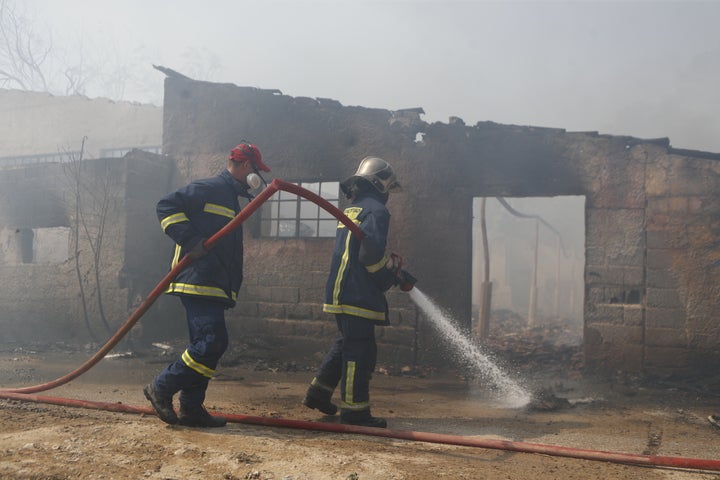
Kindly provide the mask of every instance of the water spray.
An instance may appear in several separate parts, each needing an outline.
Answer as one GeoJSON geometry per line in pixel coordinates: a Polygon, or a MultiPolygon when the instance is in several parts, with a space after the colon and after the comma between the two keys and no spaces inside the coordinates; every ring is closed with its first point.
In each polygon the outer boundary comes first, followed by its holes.
{"type": "Polygon", "coordinates": [[[496,392],[498,401],[503,405],[509,408],[518,408],[526,406],[532,399],[532,395],[518,383],[512,379],[471,341],[456,328],[451,317],[438,306],[426,295],[416,287],[409,291],[410,297],[437,329],[444,339],[455,347],[459,356],[470,362],[473,367],[492,384],[496,392]]]}

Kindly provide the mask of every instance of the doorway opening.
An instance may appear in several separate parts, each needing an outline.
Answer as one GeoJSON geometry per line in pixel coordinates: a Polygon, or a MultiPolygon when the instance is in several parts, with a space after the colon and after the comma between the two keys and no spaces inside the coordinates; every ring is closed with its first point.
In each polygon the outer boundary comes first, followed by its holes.
{"type": "Polygon", "coordinates": [[[472,291],[473,331],[481,343],[516,340],[524,344],[523,348],[536,351],[539,346],[566,346],[581,351],[583,336],[584,275],[585,255],[585,197],[580,196],[511,198],[501,197],[474,198],[473,203],[473,246],[472,291]]]}

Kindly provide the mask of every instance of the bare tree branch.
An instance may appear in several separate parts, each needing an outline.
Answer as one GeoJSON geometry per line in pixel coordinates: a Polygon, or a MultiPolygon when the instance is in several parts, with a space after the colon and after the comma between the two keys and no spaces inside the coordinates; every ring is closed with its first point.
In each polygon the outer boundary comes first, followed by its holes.
{"type": "Polygon", "coordinates": [[[75,158],[65,166],[66,172],[70,172],[71,177],[67,178],[73,182],[74,205],[73,228],[74,239],[73,246],[74,265],[80,291],[80,297],[84,320],[87,331],[93,341],[97,342],[98,340],[90,324],[87,301],[87,296],[85,290],[80,260],[81,253],[80,244],[80,226],[81,196],[80,169],[82,165],[82,161],[86,137],[83,137],[79,158],[75,158]]]}
{"type": "Polygon", "coordinates": [[[49,87],[43,67],[52,49],[52,41],[48,38],[43,39],[35,35],[29,22],[22,14],[17,11],[15,4],[8,0],[0,0],[0,43],[0,83],[7,87],[15,86],[25,90],[49,91],[49,87]]]}

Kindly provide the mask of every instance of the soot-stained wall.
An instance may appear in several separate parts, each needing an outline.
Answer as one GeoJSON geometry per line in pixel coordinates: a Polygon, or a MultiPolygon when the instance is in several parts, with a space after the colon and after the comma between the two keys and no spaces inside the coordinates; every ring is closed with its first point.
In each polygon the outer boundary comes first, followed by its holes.
{"type": "MultiPolygon", "coordinates": [[[[671,149],[667,139],[650,140],[483,122],[468,127],[461,119],[429,124],[421,120],[421,109],[395,111],[344,106],[334,100],[289,97],[277,91],[200,82],[170,74],[165,83],[163,151],[178,161],[174,185],[221,170],[228,151],[243,138],[258,144],[274,177],[289,181],[340,181],[352,173],[363,156],[376,155],[391,161],[405,190],[389,201],[392,214],[389,248],[403,255],[408,269],[420,279],[417,286],[467,327],[471,317],[471,252],[472,198],[486,196],[534,196],[585,195],[586,249],[584,334],[586,366],[597,371],[702,372],[720,365],[717,297],[720,275],[718,242],[720,199],[718,193],[720,155],[671,149]]],[[[265,335],[291,346],[287,356],[320,353],[335,333],[334,324],[320,310],[332,239],[269,239],[247,234],[246,278],[239,306],[231,314],[231,327],[237,335],[265,335]]],[[[444,354],[434,330],[425,322],[404,293],[390,293],[393,327],[380,329],[381,354],[388,360],[418,361],[444,354]]]]}
{"type": "MultiPolygon", "coordinates": [[[[418,287],[467,327],[470,323],[472,202],[473,197],[584,195],[586,244],[584,327],[585,361],[590,369],[606,372],[619,370],[691,374],[715,373],[720,365],[720,329],[717,301],[720,294],[720,236],[719,154],[671,149],[668,139],[650,140],[483,122],[468,127],[459,119],[429,124],[421,120],[421,108],[394,111],[343,106],[335,100],[288,97],[276,91],[200,82],[171,75],[166,81],[163,134],[165,157],[135,151],[124,158],[87,161],[80,178],[97,187],[112,179],[105,189],[111,199],[100,280],[110,327],[116,327],[167,271],[172,243],[160,232],[153,209],[159,196],[193,178],[215,174],[224,167],[228,151],[243,138],[259,144],[273,177],[295,182],[340,181],[352,173],[363,156],[378,155],[392,162],[405,191],[389,200],[392,218],[389,248],[403,255],[408,269],[419,278],[418,287]]],[[[5,282],[0,298],[5,341],[87,340],[73,258],[77,228],[71,176],[58,164],[0,171],[0,271],[5,282]]],[[[289,359],[320,354],[335,334],[334,322],[320,310],[333,239],[262,238],[259,234],[257,214],[246,223],[246,277],[238,306],[228,314],[234,340],[263,339],[289,359]]],[[[377,329],[382,361],[418,363],[447,356],[448,350],[405,293],[390,291],[391,327],[377,329]]],[[[177,332],[181,314],[174,299],[162,298],[139,323],[155,337],[177,332]]],[[[86,283],[92,279],[92,246],[80,238],[81,270],[86,283]]],[[[92,327],[98,337],[103,336],[94,295],[87,297],[92,327]]]]}

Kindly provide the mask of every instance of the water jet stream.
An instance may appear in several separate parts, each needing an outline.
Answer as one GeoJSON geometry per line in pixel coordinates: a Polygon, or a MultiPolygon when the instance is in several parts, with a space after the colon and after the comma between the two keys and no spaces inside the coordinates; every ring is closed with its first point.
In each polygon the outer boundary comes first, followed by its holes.
{"type": "Polygon", "coordinates": [[[474,344],[456,328],[450,316],[439,307],[425,294],[416,287],[409,292],[411,298],[446,341],[450,343],[455,349],[456,354],[469,362],[474,369],[491,382],[497,394],[499,403],[509,408],[519,408],[528,404],[533,396],[519,384],[511,378],[474,344]]]}

